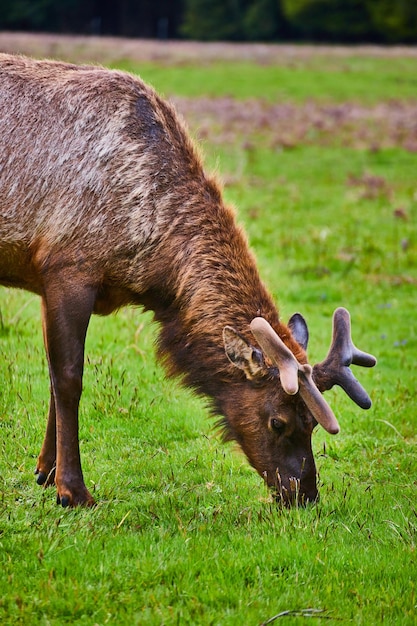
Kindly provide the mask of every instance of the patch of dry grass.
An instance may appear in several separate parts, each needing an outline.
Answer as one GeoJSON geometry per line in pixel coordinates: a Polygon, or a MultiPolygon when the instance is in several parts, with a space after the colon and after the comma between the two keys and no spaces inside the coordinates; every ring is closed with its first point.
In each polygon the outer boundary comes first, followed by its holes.
{"type": "Polygon", "coordinates": [[[203,140],[209,136],[214,143],[228,143],[243,139],[246,143],[246,148],[251,148],[247,142],[256,141],[258,146],[261,139],[270,148],[293,148],[299,145],[341,145],[354,148],[377,150],[383,148],[399,147],[411,152],[417,152],[417,102],[390,101],[368,106],[353,103],[331,104],[323,105],[313,101],[302,104],[284,103],[272,103],[257,99],[246,100],[244,104],[232,98],[175,98],[174,100],[178,109],[203,140]]]}
{"type": "Polygon", "coordinates": [[[248,61],[261,64],[271,64],[289,66],[326,59],[326,63],[337,64],[349,57],[396,58],[417,58],[417,47],[403,46],[384,47],[371,45],[349,46],[304,45],[286,44],[241,44],[222,42],[205,43],[188,41],[168,41],[106,37],[0,32],[0,50],[4,52],[25,54],[33,56],[70,59],[80,62],[93,61],[105,64],[111,64],[118,60],[127,58],[139,62],[155,62],[169,64],[197,62],[206,64],[217,61],[248,61]]]}

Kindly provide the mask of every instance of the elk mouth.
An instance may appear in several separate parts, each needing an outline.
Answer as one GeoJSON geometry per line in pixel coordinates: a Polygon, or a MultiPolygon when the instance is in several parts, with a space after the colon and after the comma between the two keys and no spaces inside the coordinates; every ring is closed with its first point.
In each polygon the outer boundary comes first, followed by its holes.
{"type": "Polygon", "coordinates": [[[302,485],[300,479],[293,476],[289,476],[287,485],[284,485],[279,473],[277,472],[276,483],[272,488],[273,495],[277,503],[282,506],[288,508],[306,507],[307,505],[311,505],[317,502],[319,498],[318,490],[315,484],[308,488],[304,485],[302,485]]]}

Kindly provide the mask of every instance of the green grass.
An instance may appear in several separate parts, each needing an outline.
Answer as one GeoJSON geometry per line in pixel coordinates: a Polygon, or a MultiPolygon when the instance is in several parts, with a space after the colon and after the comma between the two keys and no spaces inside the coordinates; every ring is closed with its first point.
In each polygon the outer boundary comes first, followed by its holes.
{"type": "Polygon", "coordinates": [[[308,99],[314,99],[320,102],[343,102],[347,100],[360,101],[367,104],[374,104],[381,100],[390,99],[415,99],[417,92],[417,60],[401,58],[352,58],[332,59],[329,51],[330,60],[322,56],[288,65],[264,65],[254,64],[244,61],[234,62],[228,61],[204,63],[204,58],[195,63],[168,66],[147,62],[137,63],[124,58],[112,66],[139,74],[166,96],[175,95],[194,97],[203,95],[212,97],[231,96],[240,99],[259,97],[269,101],[277,100],[302,102],[308,99]]]}
{"type": "MultiPolygon", "coordinates": [[[[81,410],[81,443],[85,480],[98,502],[97,509],[68,511],[55,506],[53,489],[39,489],[32,475],[45,427],[49,384],[42,344],[38,298],[5,288],[0,291],[0,376],[3,384],[0,399],[0,623],[14,625],[108,624],[127,625],[258,625],[286,610],[292,613],[273,623],[305,624],[308,620],[303,609],[318,609],[313,623],[414,624],[417,620],[416,582],[417,578],[417,411],[415,407],[417,328],[415,312],[417,276],[417,154],[397,148],[365,150],[313,143],[276,151],[262,138],[249,149],[239,140],[224,143],[209,135],[205,142],[208,161],[226,178],[225,198],[237,205],[264,277],[286,318],[298,309],[309,320],[311,361],[322,360],[328,348],[333,308],[343,305],[351,311],[354,342],[379,357],[376,370],[355,371],[374,399],[371,411],[360,411],[339,389],[326,394],[341,424],[341,433],[334,438],[318,428],[312,440],[320,476],[320,503],[305,510],[278,510],[269,500],[266,489],[238,451],[218,440],[202,402],[164,376],[152,353],[155,333],[150,316],[128,308],[109,318],[93,318],[89,331],[83,400],[81,410]],[[381,182],[374,189],[372,176],[381,182]]],[[[260,95],[254,76],[265,82],[265,92],[275,98],[274,68],[245,65],[246,85],[228,80],[221,65],[194,67],[155,68],[154,81],[165,93],[198,94],[200,85],[211,84],[212,92],[244,97],[260,95]]],[[[323,67],[311,68],[308,82],[283,73],[279,90],[300,94],[294,100],[357,98],[365,83],[353,73],[339,74],[330,55],[323,67]],[[327,71],[330,86],[321,93],[319,77],[327,71]]],[[[392,97],[393,66],[380,62],[373,99],[392,97]]],[[[407,60],[398,59],[397,83],[408,84],[407,60]]],[[[365,58],[348,62],[374,69],[376,60],[365,58]]],[[[406,90],[397,97],[410,98],[406,90]]]]}

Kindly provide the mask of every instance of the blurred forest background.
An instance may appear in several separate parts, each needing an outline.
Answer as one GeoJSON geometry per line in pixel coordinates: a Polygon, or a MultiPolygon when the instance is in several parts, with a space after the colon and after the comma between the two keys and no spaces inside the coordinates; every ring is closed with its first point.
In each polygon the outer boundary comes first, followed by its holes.
{"type": "Polygon", "coordinates": [[[294,41],[307,42],[405,44],[417,43],[417,0],[117,0],[14,0],[0,0],[0,30],[65,33],[165,39],[189,39],[205,41],[258,41],[271,42],[294,41]]]}

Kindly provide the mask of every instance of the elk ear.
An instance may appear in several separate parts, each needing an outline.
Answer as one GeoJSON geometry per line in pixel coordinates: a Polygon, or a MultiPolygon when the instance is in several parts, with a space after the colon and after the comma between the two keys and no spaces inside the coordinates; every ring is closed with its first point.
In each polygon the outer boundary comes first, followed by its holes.
{"type": "Polygon", "coordinates": [[[223,330],[223,338],[226,355],[232,364],[243,371],[249,380],[265,375],[267,371],[262,352],[258,349],[252,346],[232,327],[226,326],[223,330]]]}
{"type": "Polygon", "coordinates": [[[295,313],[290,319],[288,323],[288,326],[294,338],[301,347],[306,350],[308,345],[309,335],[307,324],[303,316],[299,313],[295,313]]]}

